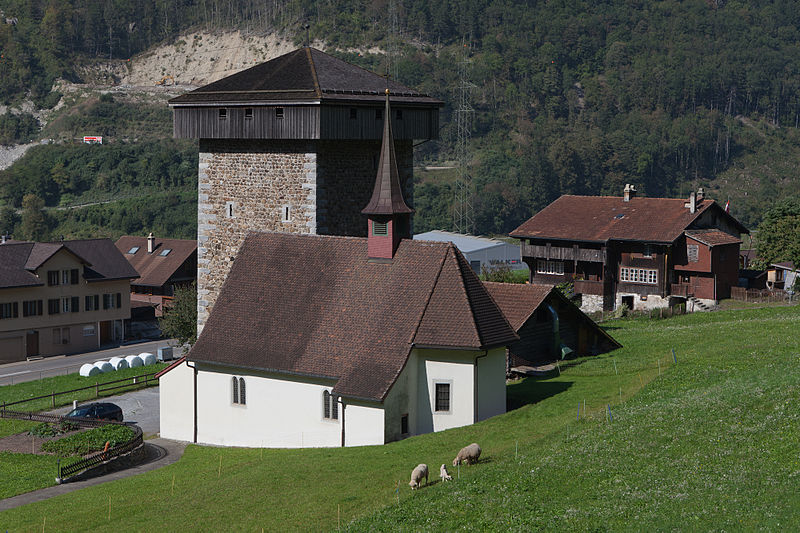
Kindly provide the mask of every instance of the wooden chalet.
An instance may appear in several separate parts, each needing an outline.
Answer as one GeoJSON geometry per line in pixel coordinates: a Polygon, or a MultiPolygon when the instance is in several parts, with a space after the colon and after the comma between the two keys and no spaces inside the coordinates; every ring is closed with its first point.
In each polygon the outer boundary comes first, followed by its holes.
{"type": "Polygon", "coordinates": [[[523,260],[530,266],[532,283],[551,285],[571,281],[577,294],[582,296],[582,309],[586,311],[611,310],[623,304],[630,309],[647,309],[667,306],[688,300],[701,309],[730,296],[730,288],[738,284],[739,234],[750,232],[714,201],[705,198],[702,188],[687,200],[637,197],[634,186],[626,185],[623,197],[562,196],[512,232],[511,236],[521,238],[523,260]]]}

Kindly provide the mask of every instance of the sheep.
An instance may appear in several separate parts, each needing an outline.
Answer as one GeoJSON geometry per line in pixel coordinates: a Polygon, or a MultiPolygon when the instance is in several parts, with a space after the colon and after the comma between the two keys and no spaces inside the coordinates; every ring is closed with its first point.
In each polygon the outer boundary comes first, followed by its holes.
{"type": "Polygon", "coordinates": [[[447,470],[445,464],[442,464],[440,468],[440,478],[444,481],[451,481],[452,479],[447,470]]]}
{"type": "Polygon", "coordinates": [[[461,449],[456,457],[453,461],[453,466],[457,466],[461,463],[472,464],[477,463],[481,453],[481,448],[477,443],[473,443],[461,449]]]}
{"type": "Polygon", "coordinates": [[[420,487],[420,483],[424,476],[426,486],[428,482],[428,468],[426,464],[419,464],[412,472],[411,476],[411,480],[409,484],[412,490],[420,487]]]}

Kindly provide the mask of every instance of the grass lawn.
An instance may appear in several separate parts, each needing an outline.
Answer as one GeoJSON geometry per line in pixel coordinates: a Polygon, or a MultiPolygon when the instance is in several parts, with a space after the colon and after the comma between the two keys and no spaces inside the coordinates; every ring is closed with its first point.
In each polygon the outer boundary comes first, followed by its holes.
{"type": "MultiPolygon", "coordinates": [[[[61,376],[50,377],[39,380],[19,383],[12,385],[0,386],[0,403],[6,403],[49,394],[56,392],[75,389],[113,381],[145,374],[155,373],[166,367],[166,363],[158,363],[153,365],[122,370],[91,377],[82,377],[77,373],[61,376]]],[[[26,431],[37,424],[28,422],[8,419],[0,419],[0,437],[26,431]]],[[[95,399],[95,392],[93,388],[67,395],[55,396],[55,406],[70,405],[74,399],[82,402],[95,399]]],[[[10,409],[22,411],[40,411],[52,409],[52,402],[50,398],[43,399],[10,407],[10,409]]],[[[140,387],[140,385],[132,386],[99,393],[100,397],[111,396],[140,387]]]]}
{"type": "Polygon", "coordinates": [[[509,384],[509,399],[523,407],[472,426],[413,438],[383,446],[340,449],[280,450],[238,449],[190,446],[179,463],[149,473],[93,487],[0,514],[0,530],[33,531],[46,527],[55,530],[333,530],[340,526],[352,530],[595,530],[690,529],[695,530],[776,529],[800,522],[799,397],[800,386],[800,306],[680,316],[663,320],[626,320],[605,323],[624,347],[614,353],[563,364],[561,375],[509,384]],[[451,470],[453,483],[438,483],[438,464],[450,464],[459,448],[475,440],[484,450],[480,465],[451,470]],[[421,461],[431,469],[432,485],[411,493],[407,484],[411,469],[421,461]],[[678,365],[672,363],[671,348],[676,348],[678,365]],[[613,423],[606,419],[610,404],[613,423]]]}
{"type": "MultiPolygon", "coordinates": [[[[4,452],[0,452],[0,500],[22,493],[53,485],[57,473],[56,458],[49,456],[4,452]]],[[[5,522],[1,512],[0,514],[0,524],[5,522]]]]}

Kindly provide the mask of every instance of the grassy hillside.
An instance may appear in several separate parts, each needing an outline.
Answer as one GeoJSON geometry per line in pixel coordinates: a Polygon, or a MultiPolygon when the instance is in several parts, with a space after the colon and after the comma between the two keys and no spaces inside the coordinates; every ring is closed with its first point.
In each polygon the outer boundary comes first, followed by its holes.
{"type": "Polygon", "coordinates": [[[331,530],[340,527],[352,530],[534,530],[751,529],[797,523],[800,503],[795,484],[800,471],[796,451],[800,442],[798,407],[800,306],[689,315],[660,321],[626,320],[610,323],[610,332],[626,346],[612,354],[574,361],[553,377],[509,385],[509,401],[520,408],[473,426],[414,438],[384,446],[340,449],[288,450],[234,449],[190,446],[177,464],[143,475],[93,487],[0,514],[0,525],[14,531],[31,531],[46,528],[95,531],[142,530],[331,530]],[[436,481],[438,464],[451,462],[458,448],[475,440],[485,449],[480,465],[450,471],[461,478],[446,484],[436,481]],[[434,484],[412,493],[407,484],[410,470],[421,461],[431,466],[434,484]],[[679,363],[671,363],[673,346],[679,363]],[[614,422],[606,419],[609,404],[614,422]]]}

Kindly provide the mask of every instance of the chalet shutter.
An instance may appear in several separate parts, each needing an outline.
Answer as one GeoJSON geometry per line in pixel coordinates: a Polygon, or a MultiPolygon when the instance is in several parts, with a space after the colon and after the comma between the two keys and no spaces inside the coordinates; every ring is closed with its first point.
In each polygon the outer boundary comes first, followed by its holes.
{"type": "Polygon", "coordinates": [[[71,277],[71,284],[75,285],[79,283],[79,273],[78,269],[73,269],[70,271],[71,277]]]}
{"type": "Polygon", "coordinates": [[[116,293],[116,308],[122,308],[121,293],[116,293]]]}
{"type": "Polygon", "coordinates": [[[80,298],[78,297],[72,297],[71,300],[71,310],[74,314],[74,312],[79,312],[79,306],[80,298]]]}

